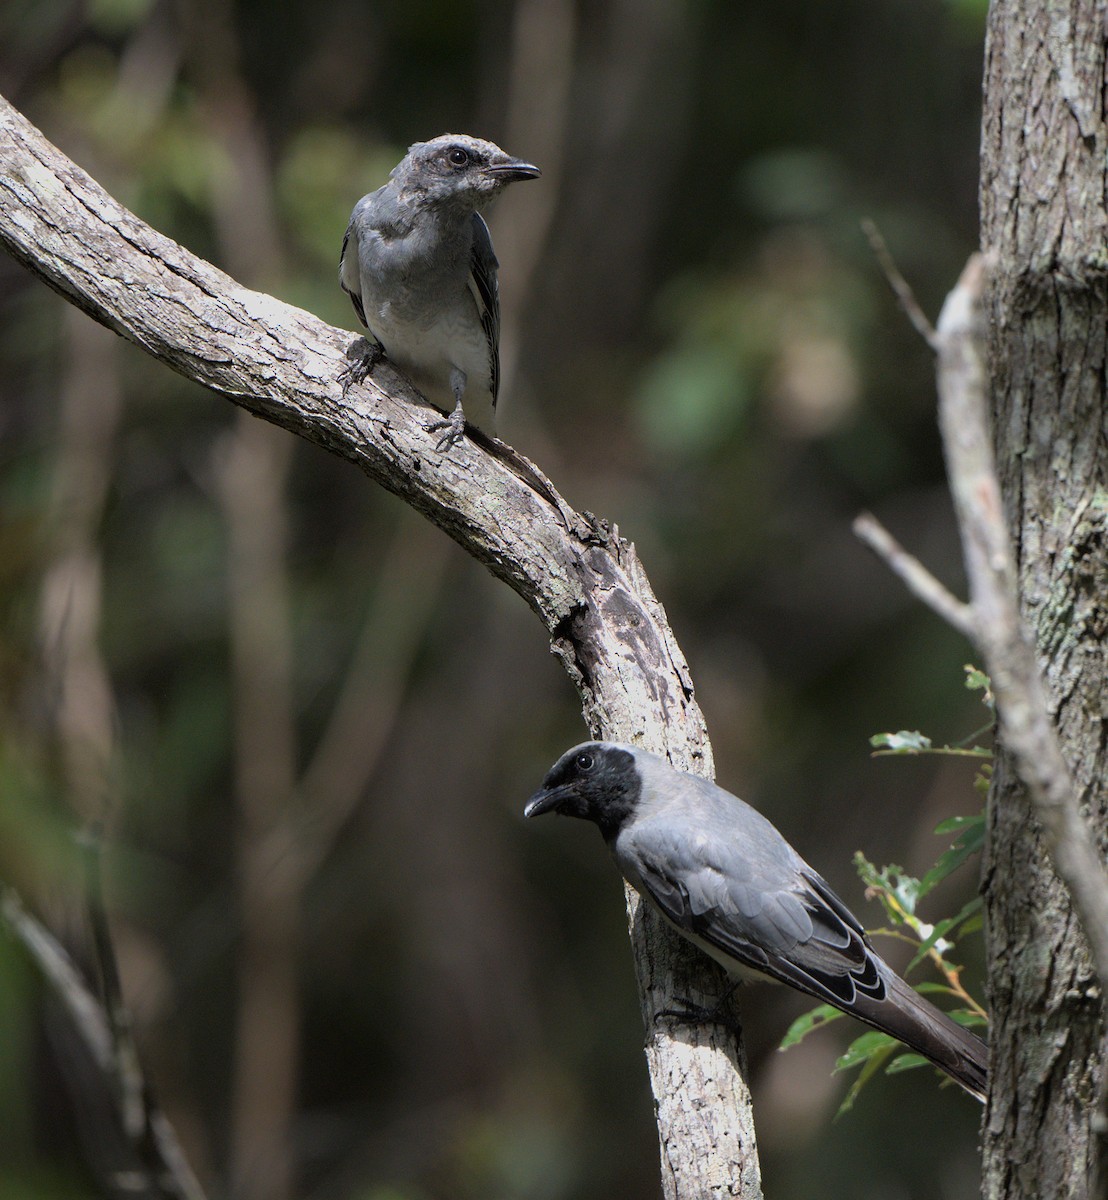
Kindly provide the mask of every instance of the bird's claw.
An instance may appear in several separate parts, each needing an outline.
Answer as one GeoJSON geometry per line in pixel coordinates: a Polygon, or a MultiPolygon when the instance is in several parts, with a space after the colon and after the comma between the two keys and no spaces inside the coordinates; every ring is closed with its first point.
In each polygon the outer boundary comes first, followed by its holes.
{"type": "Polygon", "coordinates": [[[670,1019],[682,1024],[699,1025],[719,1023],[741,1033],[741,1027],[729,1003],[737,985],[730,986],[715,1004],[710,1007],[698,1004],[687,997],[675,996],[675,1000],[680,1007],[666,1008],[656,1013],[654,1017],[655,1023],[663,1019],[670,1019]]]}
{"type": "Polygon", "coordinates": [[[448,451],[462,440],[465,430],[465,418],[462,410],[459,406],[447,417],[430,422],[425,428],[429,433],[440,429],[445,431],[436,443],[436,450],[443,453],[448,451]]]}
{"type": "Polygon", "coordinates": [[[680,1023],[693,1024],[704,1024],[714,1015],[715,1008],[710,1008],[693,1002],[690,998],[682,996],[674,996],[677,1006],[660,1010],[653,1015],[655,1023],[665,1019],[670,1019],[680,1023]]]}
{"type": "Polygon", "coordinates": [[[383,348],[377,342],[370,342],[367,338],[365,348],[358,357],[349,362],[347,366],[339,373],[338,378],[342,385],[342,395],[345,400],[351,387],[361,385],[384,356],[383,348]]]}

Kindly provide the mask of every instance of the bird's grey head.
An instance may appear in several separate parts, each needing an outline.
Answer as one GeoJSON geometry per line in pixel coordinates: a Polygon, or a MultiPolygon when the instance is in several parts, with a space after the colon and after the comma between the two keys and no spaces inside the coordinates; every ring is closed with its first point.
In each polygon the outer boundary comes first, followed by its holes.
{"type": "Polygon", "coordinates": [[[538,177],[541,173],[538,167],[510,156],[493,143],[465,135],[446,134],[429,141],[412,145],[405,157],[390,175],[403,192],[418,195],[421,200],[435,204],[456,205],[476,210],[485,206],[509,183],[538,177]]]}
{"type": "Polygon", "coordinates": [[[597,824],[606,840],[613,839],[633,813],[642,791],[642,780],[636,763],[635,752],[630,748],[604,742],[592,742],[579,745],[563,754],[547,774],[540,789],[529,800],[523,813],[528,818],[551,812],[591,820],[597,824]]]}

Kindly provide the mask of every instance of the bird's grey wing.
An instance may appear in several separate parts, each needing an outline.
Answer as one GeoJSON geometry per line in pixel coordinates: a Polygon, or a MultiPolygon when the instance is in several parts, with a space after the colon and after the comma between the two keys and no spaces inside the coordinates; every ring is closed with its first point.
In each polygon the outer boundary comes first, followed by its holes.
{"type": "Polygon", "coordinates": [[[775,840],[755,835],[740,859],[731,841],[715,839],[696,828],[677,829],[672,821],[658,829],[652,821],[619,836],[616,855],[626,874],[661,910],[670,921],[718,959],[752,969],[802,990],[897,1038],[947,1072],[980,1100],[984,1098],[987,1076],[987,1049],[980,1039],[927,1002],[886,966],[869,945],[860,925],[823,879],[802,861],[774,831],[775,840]]]}
{"type": "Polygon", "coordinates": [[[356,207],[345,233],[340,257],[339,272],[340,285],[350,297],[359,320],[363,326],[368,328],[361,293],[359,257],[359,243],[356,219],[358,212],[356,207]]]}
{"type": "Polygon", "coordinates": [[[480,214],[474,213],[472,218],[473,224],[473,236],[470,273],[468,284],[476,304],[488,346],[489,360],[490,389],[494,408],[498,397],[500,371],[499,348],[500,326],[500,312],[497,275],[498,265],[488,228],[480,214]]]}
{"type": "Polygon", "coordinates": [[[870,948],[860,925],[826,884],[753,809],[746,812],[759,822],[746,830],[750,837],[725,837],[692,823],[663,818],[642,822],[621,836],[617,856],[628,856],[647,893],[674,925],[702,942],[719,956],[772,977],[840,1007],[853,1005],[859,993],[882,999],[885,987],[876,954],[870,948]]]}

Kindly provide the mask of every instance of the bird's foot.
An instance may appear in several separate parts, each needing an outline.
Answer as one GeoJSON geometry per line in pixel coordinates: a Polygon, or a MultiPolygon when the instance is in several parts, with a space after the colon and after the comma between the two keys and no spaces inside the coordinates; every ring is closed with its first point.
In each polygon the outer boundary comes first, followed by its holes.
{"type": "Polygon", "coordinates": [[[366,348],[340,372],[338,378],[342,385],[342,394],[345,399],[351,387],[362,384],[384,357],[383,347],[377,342],[364,339],[366,348]]]}
{"type": "Polygon", "coordinates": [[[465,430],[465,417],[462,407],[460,402],[448,417],[431,422],[425,427],[428,432],[433,432],[440,429],[444,431],[436,444],[436,449],[440,452],[446,452],[462,440],[465,430]]]}
{"type": "Polygon", "coordinates": [[[697,1025],[720,1023],[737,1034],[741,1033],[741,1026],[730,1003],[738,984],[734,983],[727,989],[714,1005],[706,1006],[698,1004],[686,997],[676,996],[677,1007],[663,1009],[656,1013],[654,1019],[655,1023],[663,1019],[669,1019],[679,1023],[697,1025]]]}

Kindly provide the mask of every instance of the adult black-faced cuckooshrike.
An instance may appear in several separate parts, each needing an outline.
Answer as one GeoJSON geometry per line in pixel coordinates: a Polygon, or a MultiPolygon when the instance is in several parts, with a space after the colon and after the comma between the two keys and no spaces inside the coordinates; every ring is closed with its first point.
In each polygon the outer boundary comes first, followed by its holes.
{"type": "Polygon", "coordinates": [[[816,871],[808,865],[764,816],[711,781],[674,769],[664,758],[630,746],[594,741],[572,748],[558,760],[524,810],[528,818],[550,812],[587,819],[597,824],[624,877],[683,935],[722,964],[733,977],[760,977],[789,984],[902,1041],[944,1071],[976,1098],[984,1100],[987,1076],[986,1043],[926,1001],[886,964],[873,948],[862,926],[816,871]]]}
{"type": "Polygon", "coordinates": [[[412,146],[383,187],[361,199],[353,210],[343,243],[338,279],[377,346],[345,372],[346,386],[364,380],[382,350],[432,402],[451,414],[427,428],[445,430],[437,448],[447,450],[462,438],[467,420],[490,434],[498,394],[500,316],[496,260],[488,228],[480,214],[510,182],[539,177],[539,167],[510,156],[490,142],[463,135],[448,134],[412,146]]]}

